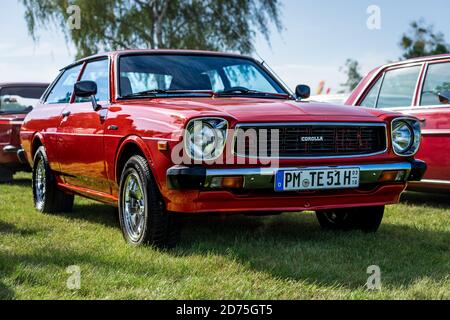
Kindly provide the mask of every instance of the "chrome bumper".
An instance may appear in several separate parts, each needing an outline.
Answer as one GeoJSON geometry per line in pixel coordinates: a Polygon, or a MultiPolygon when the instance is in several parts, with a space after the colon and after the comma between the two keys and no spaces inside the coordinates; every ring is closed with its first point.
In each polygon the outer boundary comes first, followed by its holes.
{"type": "MultiPolygon", "coordinates": [[[[211,189],[211,182],[214,177],[243,177],[243,190],[270,189],[274,189],[274,178],[278,170],[296,170],[300,167],[278,168],[254,168],[222,169],[209,169],[202,167],[196,167],[174,166],[167,170],[167,181],[169,189],[176,190],[185,189],[183,190],[211,189]]],[[[396,163],[341,166],[334,166],[310,167],[315,169],[346,168],[360,168],[360,184],[377,184],[384,171],[405,171],[404,178],[397,182],[416,181],[420,181],[424,174],[426,169],[426,165],[423,161],[413,160],[414,161],[396,163]]]]}
{"type": "Polygon", "coordinates": [[[3,152],[6,153],[18,153],[16,152],[20,149],[18,147],[11,145],[7,145],[3,147],[3,152]]]}

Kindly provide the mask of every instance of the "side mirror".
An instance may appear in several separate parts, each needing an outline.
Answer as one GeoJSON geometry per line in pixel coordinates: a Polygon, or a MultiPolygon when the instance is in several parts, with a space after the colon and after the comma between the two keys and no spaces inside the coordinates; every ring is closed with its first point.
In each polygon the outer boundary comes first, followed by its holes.
{"type": "Polygon", "coordinates": [[[96,111],[100,108],[96,100],[97,88],[97,84],[93,81],[80,81],[74,84],[74,92],[76,97],[89,98],[90,96],[92,104],[94,110],[96,111]]]}
{"type": "Polygon", "coordinates": [[[449,104],[450,102],[450,91],[445,91],[447,92],[443,92],[438,94],[440,102],[443,104],[449,104]]]}
{"type": "Polygon", "coordinates": [[[85,97],[83,98],[94,96],[97,94],[97,85],[95,82],[91,81],[79,81],[81,82],[77,82],[74,86],[74,91],[76,96],[79,97],[85,97]]]}
{"type": "Polygon", "coordinates": [[[296,96],[299,99],[307,99],[309,98],[311,94],[311,90],[309,86],[305,85],[298,85],[295,90],[296,96]]]}

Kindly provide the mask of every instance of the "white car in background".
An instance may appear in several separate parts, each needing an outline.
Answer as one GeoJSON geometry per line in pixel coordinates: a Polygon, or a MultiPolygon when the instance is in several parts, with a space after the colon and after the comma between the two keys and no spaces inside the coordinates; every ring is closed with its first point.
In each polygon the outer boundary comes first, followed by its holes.
{"type": "Polygon", "coordinates": [[[322,95],[318,95],[312,96],[306,101],[320,102],[333,104],[342,105],[345,103],[349,96],[348,94],[326,94],[322,95]]]}

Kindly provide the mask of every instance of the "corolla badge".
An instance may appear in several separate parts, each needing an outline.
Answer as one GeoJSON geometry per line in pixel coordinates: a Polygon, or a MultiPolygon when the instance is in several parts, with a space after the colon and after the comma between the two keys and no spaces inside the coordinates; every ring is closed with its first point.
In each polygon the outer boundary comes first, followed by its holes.
{"type": "Polygon", "coordinates": [[[322,142],[324,141],[324,137],[322,136],[310,136],[306,137],[301,137],[301,141],[304,142],[322,142]]]}

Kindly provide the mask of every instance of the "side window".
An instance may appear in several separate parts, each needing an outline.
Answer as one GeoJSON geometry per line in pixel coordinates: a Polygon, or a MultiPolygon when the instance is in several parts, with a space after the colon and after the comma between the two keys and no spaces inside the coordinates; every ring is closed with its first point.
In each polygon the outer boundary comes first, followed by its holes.
{"type": "Polygon", "coordinates": [[[364,99],[360,106],[362,106],[370,108],[375,108],[381,84],[383,80],[383,76],[381,76],[370,90],[364,99]]]}
{"type": "Polygon", "coordinates": [[[46,99],[46,103],[51,104],[69,103],[73,92],[74,86],[78,78],[82,65],[78,65],[70,69],[65,70],[64,72],[55,85],[54,85],[46,99]]]}
{"type": "MultiPolygon", "coordinates": [[[[97,93],[96,97],[97,101],[109,101],[109,63],[107,59],[88,63],[85,69],[81,78],[82,81],[92,81],[96,82],[97,86],[97,93]]],[[[83,98],[77,97],[76,102],[87,102],[91,100],[88,98],[83,98]]]]}
{"type": "Polygon", "coordinates": [[[397,69],[386,72],[382,85],[378,99],[377,108],[385,108],[406,107],[411,105],[414,95],[417,83],[421,68],[421,65],[412,67],[397,69]]]}
{"type": "Polygon", "coordinates": [[[443,92],[450,91],[450,63],[441,63],[437,64],[433,64],[429,65],[422,92],[422,96],[420,104],[421,106],[440,105],[441,103],[439,99],[438,94],[443,92]]]}

